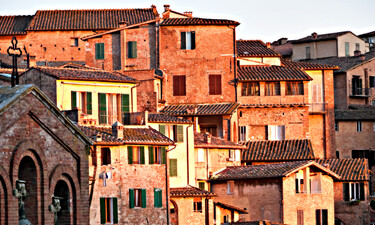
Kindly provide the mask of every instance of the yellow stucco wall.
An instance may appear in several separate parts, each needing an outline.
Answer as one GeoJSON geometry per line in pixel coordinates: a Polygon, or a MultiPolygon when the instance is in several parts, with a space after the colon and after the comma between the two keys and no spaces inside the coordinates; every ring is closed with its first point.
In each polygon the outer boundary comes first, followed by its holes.
{"type": "Polygon", "coordinates": [[[239,61],[241,66],[248,65],[262,65],[266,64],[271,65],[275,65],[280,66],[281,64],[280,58],[278,57],[242,57],[238,58],[239,61]]]}

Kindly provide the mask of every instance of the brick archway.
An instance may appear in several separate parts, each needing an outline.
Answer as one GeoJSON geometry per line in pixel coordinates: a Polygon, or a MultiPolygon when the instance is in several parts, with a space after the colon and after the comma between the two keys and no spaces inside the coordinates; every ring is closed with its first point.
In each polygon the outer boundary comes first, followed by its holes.
{"type": "Polygon", "coordinates": [[[174,209],[174,213],[172,213],[174,214],[170,213],[170,217],[171,223],[173,225],[177,225],[179,224],[179,220],[178,216],[179,214],[178,210],[178,206],[176,202],[174,200],[170,199],[170,201],[172,204],[174,209]]]}
{"type": "Polygon", "coordinates": [[[14,216],[14,211],[9,211],[10,207],[11,208],[17,209],[17,201],[14,200],[16,199],[12,199],[12,188],[10,180],[8,175],[4,168],[0,165],[0,224],[16,224],[18,221],[18,217],[14,216]]]}

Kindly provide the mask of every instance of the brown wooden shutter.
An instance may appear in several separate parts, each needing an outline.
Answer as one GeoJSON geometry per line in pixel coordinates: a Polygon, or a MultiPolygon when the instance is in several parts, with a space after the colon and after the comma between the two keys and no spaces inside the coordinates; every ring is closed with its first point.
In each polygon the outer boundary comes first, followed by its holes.
{"type": "Polygon", "coordinates": [[[183,74],[183,76],[180,76],[179,84],[180,94],[181,95],[186,95],[186,78],[183,74]]]}
{"type": "Polygon", "coordinates": [[[215,79],[214,75],[209,75],[209,93],[210,95],[214,95],[215,93],[215,79]]]}
{"type": "Polygon", "coordinates": [[[179,94],[179,77],[177,76],[173,76],[173,94],[174,96],[178,96],[179,94]]]}
{"type": "Polygon", "coordinates": [[[192,31],[191,34],[191,49],[195,49],[196,47],[195,32],[196,31],[192,31]]]}
{"type": "Polygon", "coordinates": [[[186,49],[186,32],[181,32],[181,49],[186,49]]]}

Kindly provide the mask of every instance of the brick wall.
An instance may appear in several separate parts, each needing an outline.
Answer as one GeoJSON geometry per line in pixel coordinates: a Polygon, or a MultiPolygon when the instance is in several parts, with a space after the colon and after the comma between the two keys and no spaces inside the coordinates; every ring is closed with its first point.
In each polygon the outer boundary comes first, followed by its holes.
{"type": "MultiPolygon", "coordinates": [[[[205,197],[172,197],[171,199],[177,204],[178,210],[178,219],[179,217],[178,224],[181,225],[201,224],[205,224],[205,203],[206,205],[205,197]],[[199,199],[202,201],[202,212],[194,212],[194,198],[199,199]]],[[[214,213],[213,204],[213,200],[209,198],[209,225],[213,225],[213,211],[214,213]]]]}

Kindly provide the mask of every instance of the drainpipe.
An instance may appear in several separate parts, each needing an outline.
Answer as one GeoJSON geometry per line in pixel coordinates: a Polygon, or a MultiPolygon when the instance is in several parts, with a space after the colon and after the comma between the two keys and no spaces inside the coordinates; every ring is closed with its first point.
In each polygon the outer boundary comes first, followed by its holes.
{"type": "Polygon", "coordinates": [[[139,83],[135,83],[137,84],[132,87],[131,86],[131,91],[130,93],[131,97],[130,95],[131,99],[131,112],[133,112],[133,89],[140,86],[140,82],[137,82],[139,83]]]}
{"type": "Polygon", "coordinates": [[[326,111],[327,112],[323,114],[323,153],[325,158],[327,159],[327,148],[326,139],[327,141],[326,134],[326,116],[329,115],[328,108],[328,102],[326,106],[325,102],[326,104],[325,93],[325,81],[324,70],[322,70],[322,90],[323,88],[322,95],[323,99],[324,111],[326,111]],[[327,106],[327,110],[326,108],[327,106]]]}
{"type": "Polygon", "coordinates": [[[236,51],[236,35],[235,28],[236,27],[232,28],[229,26],[227,27],[233,30],[233,53],[234,69],[234,79],[235,95],[235,102],[237,102],[237,97],[238,99],[237,94],[237,68],[236,51]]]}
{"type": "MultiPolygon", "coordinates": [[[[93,178],[94,178],[91,185],[92,185],[92,186],[89,198],[89,208],[91,205],[94,191],[96,176],[97,168],[97,166],[98,162],[96,157],[96,162],[94,167],[94,171],[93,178]]],[[[96,155],[97,151],[97,147],[96,145],[92,146],[94,147],[93,153],[94,152],[96,156],[97,154],[96,155]]]]}
{"type": "MultiPolygon", "coordinates": [[[[166,201],[167,217],[167,225],[169,225],[169,219],[170,221],[169,214],[169,198],[168,200],[169,194],[168,189],[169,185],[168,178],[168,162],[166,159],[165,171],[166,187],[166,192],[165,190],[166,196],[166,201]]],[[[174,150],[176,147],[176,145],[174,145],[172,149],[169,149],[165,152],[168,153],[170,151],[174,150]]],[[[169,158],[168,156],[167,158],[169,158]]],[[[167,157],[167,154],[166,155],[167,157]]]]}
{"type": "Polygon", "coordinates": [[[186,142],[187,148],[187,185],[189,185],[189,168],[190,170],[189,163],[189,139],[188,130],[192,125],[192,124],[186,127],[186,138],[187,144],[186,142]]]}

